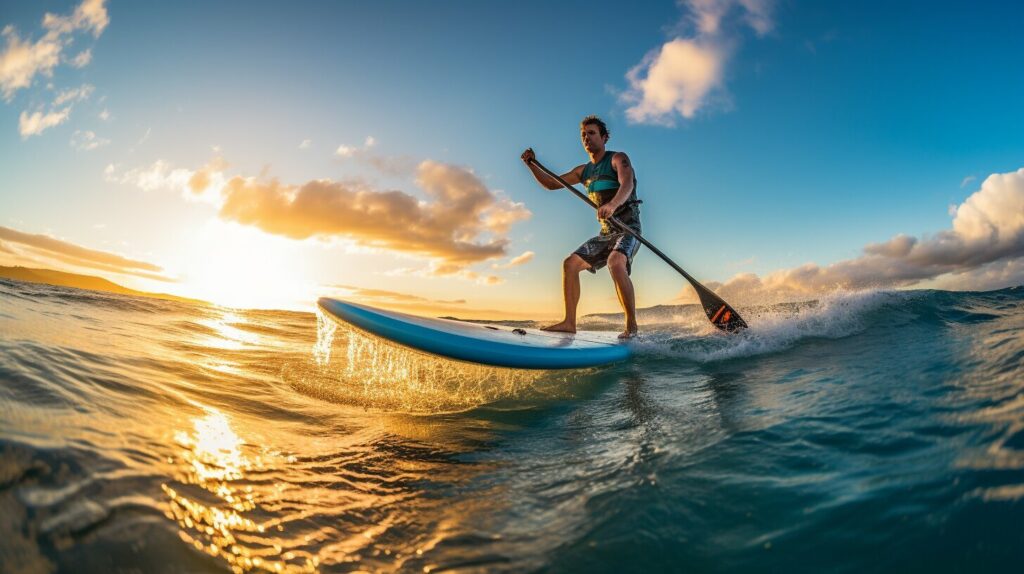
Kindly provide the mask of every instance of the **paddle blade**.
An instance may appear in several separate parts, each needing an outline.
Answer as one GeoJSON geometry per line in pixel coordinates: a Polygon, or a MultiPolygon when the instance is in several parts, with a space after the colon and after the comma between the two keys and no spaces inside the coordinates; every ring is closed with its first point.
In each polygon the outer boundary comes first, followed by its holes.
{"type": "Polygon", "coordinates": [[[708,318],[714,326],[728,333],[733,333],[748,328],[748,325],[732,307],[722,299],[708,289],[701,286],[699,287],[695,286],[703,308],[708,318]]]}

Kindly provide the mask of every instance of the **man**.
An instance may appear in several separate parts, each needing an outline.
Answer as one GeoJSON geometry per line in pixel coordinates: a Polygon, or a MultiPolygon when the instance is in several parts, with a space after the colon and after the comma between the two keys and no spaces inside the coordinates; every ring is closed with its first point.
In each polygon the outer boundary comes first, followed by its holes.
{"type": "MultiPolygon", "coordinates": [[[[591,115],[583,119],[580,125],[582,143],[591,161],[561,176],[569,184],[583,183],[589,196],[599,207],[597,216],[601,223],[601,233],[587,241],[563,261],[563,290],[565,310],[564,320],[542,330],[576,333],[576,313],[580,295],[580,271],[587,270],[593,273],[606,265],[613,279],[620,303],[625,313],[625,328],[618,338],[630,338],[637,334],[634,290],[630,277],[632,259],[641,245],[634,237],[617,228],[607,220],[612,215],[635,232],[640,233],[639,202],[636,196],[636,180],[630,160],[626,154],[605,149],[610,135],[604,122],[596,116],[591,115]]],[[[526,149],[521,157],[541,185],[550,190],[561,189],[561,184],[530,162],[535,156],[532,149],[526,149]]]]}

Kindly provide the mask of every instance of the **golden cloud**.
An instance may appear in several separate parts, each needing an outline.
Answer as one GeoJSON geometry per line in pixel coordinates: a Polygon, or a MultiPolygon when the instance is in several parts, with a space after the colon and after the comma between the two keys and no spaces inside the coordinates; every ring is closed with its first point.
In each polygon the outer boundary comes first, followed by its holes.
{"type": "Polygon", "coordinates": [[[257,227],[266,232],[296,239],[337,237],[347,239],[366,247],[385,249],[440,260],[442,273],[453,265],[460,268],[464,265],[505,256],[509,239],[500,236],[511,224],[528,218],[531,214],[524,206],[501,198],[491,191],[468,169],[432,161],[423,161],[417,169],[416,183],[428,196],[427,202],[402,191],[381,191],[361,184],[316,180],[297,186],[285,185],[276,180],[261,182],[252,178],[234,177],[226,182],[221,192],[223,203],[219,213],[223,219],[257,227]]]}
{"type": "Polygon", "coordinates": [[[127,258],[113,253],[91,249],[41,234],[30,234],[6,227],[0,226],[0,237],[4,242],[4,251],[10,254],[24,257],[25,253],[11,249],[10,245],[16,245],[26,249],[30,252],[76,266],[164,281],[173,280],[161,274],[163,270],[160,266],[148,262],[127,258]]]}
{"type": "MultiPolygon", "coordinates": [[[[415,183],[426,199],[398,190],[380,190],[363,183],[313,180],[300,185],[289,185],[279,181],[226,175],[227,163],[219,156],[197,171],[176,167],[160,159],[150,166],[124,172],[110,164],[103,172],[107,181],[135,185],[146,191],[161,189],[177,191],[190,200],[206,201],[218,207],[220,219],[258,228],[267,233],[300,240],[311,238],[342,239],[362,248],[379,249],[430,259],[427,269],[401,272],[456,277],[487,285],[499,284],[503,279],[493,275],[481,275],[468,269],[469,265],[506,256],[509,240],[504,236],[515,223],[528,219],[532,214],[520,203],[516,203],[491,190],[469,169],[429,160],[420,162],[414,173],[415,183]]],[[[523,263],[533,256],[524,254],[506,266],[523,263]]]]}
{"type": "Polygon", "coordinates": [[[535,254],[533,251],[527,251],[513,258],[505,264],[493,264],[491,268],[498,269],[507,269],[524,264],[530,261],[534,258],[535,254]]]}
{"type": "Polygon", "coordinates": [[[361,299],[366,299],[387,300],[401,302],[434,303],[448,305],[462,305],[466,303],[466,299],[450,300],[436,300],[410,294],[393,291],[358,287],[346,285],[334,285],[330,287],[347,290],[352,296],[361,299]]]}

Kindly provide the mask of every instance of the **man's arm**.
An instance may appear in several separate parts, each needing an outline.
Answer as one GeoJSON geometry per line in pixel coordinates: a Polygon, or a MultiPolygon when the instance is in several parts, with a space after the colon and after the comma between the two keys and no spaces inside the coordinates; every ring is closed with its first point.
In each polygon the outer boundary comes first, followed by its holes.
{"type": "Polygon", "coordinates": [[[628,200],[634,189],[634,182],[635,178],[631,163],[627,155],[621,152],[616,152],[612,159],[612,165],[617,170],[619,185],[619,189],[616,194],[611,200],[600,207],[598,213],[598,219],[606,219],[612,216],[618,208],[628,200]]]}
{"type": "MultiPolygon", "coordinates": [[[[530,162],[530,160],[535,160],[535,155],[532,148],[527,148],[520,157],[527,165],[530,168],[531,172],[540,185],[549,190],[556,190],[562,188],[562,185],[554,178],[541,171],[535,164],[530,162]]],[[[580,178],[584,165],[579,165],[571,171],[566,173],[561,176],[569,185],[580,183],[580,178]]]]}

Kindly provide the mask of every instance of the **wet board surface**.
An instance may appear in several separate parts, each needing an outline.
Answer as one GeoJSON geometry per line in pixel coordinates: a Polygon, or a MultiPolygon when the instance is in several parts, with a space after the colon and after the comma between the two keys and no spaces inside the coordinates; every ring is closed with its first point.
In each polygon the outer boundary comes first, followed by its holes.
{"type": "Polygon", "coordinates": [[[331,298],[321,298],[317,303],[324,312],[335,319],[375,335],[414,349],[458,360],[503,367],[534,369],[560,369],[589,367],[607,364],[628,359],[631,348],[617,340],[617,332],[579,332],[575,334],[558,333],[445,319],[420,317],[331,298]]]}

